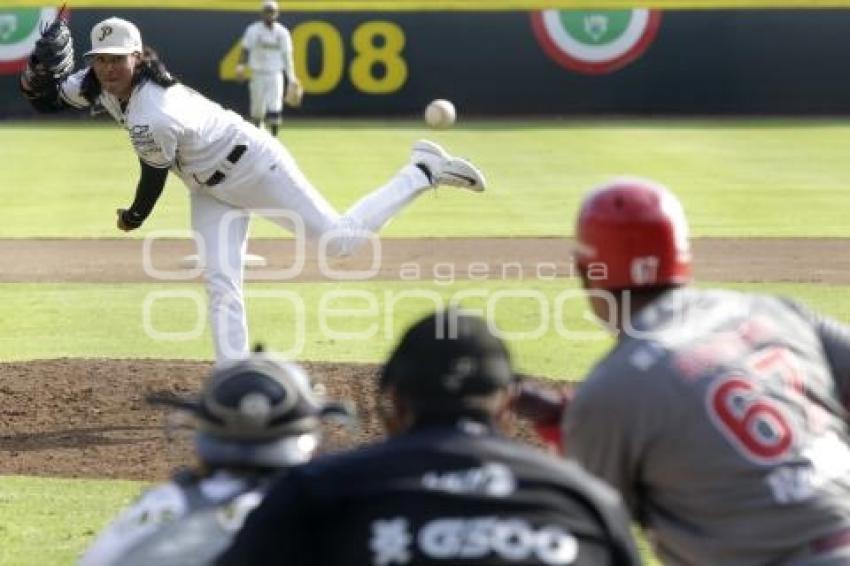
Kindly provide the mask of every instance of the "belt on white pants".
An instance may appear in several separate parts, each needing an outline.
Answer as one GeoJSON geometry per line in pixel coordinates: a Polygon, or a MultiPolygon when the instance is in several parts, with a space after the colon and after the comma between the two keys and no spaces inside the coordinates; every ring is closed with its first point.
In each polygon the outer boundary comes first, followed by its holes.
{"type": "MultiPolygon", "coordinates": [[[[198,183],[210,187],[220,184],[226,178],[226,173],[220,170],[216,170],[206,181],[202,181],[193,175],[193,176],[198,183]]],[[[226,161],[232,164],[236,164],[247,150],[247,145],[243,144],[239,144],[234,146],[230,152],[226,157],[226,161]]]]}

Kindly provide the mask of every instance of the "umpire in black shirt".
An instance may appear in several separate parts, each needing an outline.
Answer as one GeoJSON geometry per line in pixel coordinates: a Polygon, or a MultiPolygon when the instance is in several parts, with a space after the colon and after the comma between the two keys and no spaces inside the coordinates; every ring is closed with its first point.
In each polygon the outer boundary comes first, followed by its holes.
{"type": "Polygon", "coordinates": [[[483,320],[455,309],[429,315],[408,330],[380,375],[378,407],[391,438],[351,452],[324,457],[296,469],[274,485],[262,504],[250,515],[231,548],[220,557],[218,565],[312,565],[628,565],[641,563],[630,534],[628,518],[615,492],[572,465],[500,435],[500,430],[509,416],[515,382],[507,350],[483,320]]]}

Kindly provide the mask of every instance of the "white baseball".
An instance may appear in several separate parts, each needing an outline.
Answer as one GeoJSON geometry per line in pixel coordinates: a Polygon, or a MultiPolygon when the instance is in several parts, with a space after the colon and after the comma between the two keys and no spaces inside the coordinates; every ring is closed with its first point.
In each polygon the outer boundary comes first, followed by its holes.
{"type": "Polygon", "coordinates": [[[425,121],[428,126],[435,129],[445,129],[451,127],[454,123],[456,119],[456,111],[454,106],[450,101],[443,99],[436,99],[429,104],[426,109],[424,115],[425,121]]]}

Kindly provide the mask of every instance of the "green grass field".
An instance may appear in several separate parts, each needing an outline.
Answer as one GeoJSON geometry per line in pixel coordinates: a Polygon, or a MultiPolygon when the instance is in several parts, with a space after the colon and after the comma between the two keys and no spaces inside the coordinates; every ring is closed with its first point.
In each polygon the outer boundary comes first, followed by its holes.
{"type": "MultiPolygon", "coordinates": [[[[474,159],[487,173],[492,188],[482,197],[448,190],[425,196],[387,229],[388,236],[530,236],[570,234],[574,212],[584,190],[615,174],[645,175],[666,183],[682,197],[696,236],[850,236],[844,212],[850,209],[850,192],[843,186],[850,173],[844,150],[850,140],[850,121],[682,121],[562,122],[479,122],[432,136],[453,151],[474,159]]],[[[0,163],[5,173],[4,207],[0,207],[0,237],[127,237],[114,229],[114,209],[131,202],[138,166],[122,131],[103,125],[45,125],[24,123],[0,125],[0,163]],[[36,163],[36,156],[49,156],[49,163],[36,163]]],[[[210,349],[208,331],[182,341],[162,343],[146,337],[142,324],[144,297],[177,289],[203,295],[200,285],[173,286],[148,284],[104,285],[29,283],[0,285],[0,361],[61,357],[137,357],[209,359],[210,349]]],[[[291,324],[293,313],[285,300],[248,299],[252,333],[280,351],[292,347],[301,335],[304,340],[299,359],[378,362],[391,346],[393,333],[429,308],[428,300],[399,300],[387,318],[387,306],[411,289],[423,289],[446,302],[472,287],[469,283],[440,286],[422,283],[249,285],[248,290],[294,292],[308,306],[303,329],[291,324]],[[327,338],[313,308],[331,291],[362,290],[376,293],[379,315],[355,321],[325,320],[333,329],[367,331],[374,327],[375,335],[366,342],[327,338]]],[[[52,479],[0,476],[0,565],[69,564],[109,517],[136,494],[142,483],[52,479]]],[[[411,141],[430,134],[414,123],[304,122],[291,123],[281,135],[311,179],[341,209],[390,176],[406,159],[411,141]]],[[[593,324],[583,319],[584,303],[571,300],[562,312],[554,308],[560,294],[575,287],[570,281],[476,283],[486,296],[462,301],[466,307],[481,308],[501,292],[535,290],[539,301],[502,298],[494,312],[503,330],[529,332],[541,325],[541,303],[571,329],[594,333],[591,340],[567,340],[550,328],[537,338],[511,340],[520,370],[555,377],[579,377],[610,343],[593,324]]],[[[849,322],[848,287],[784,284],[740,284],[725,287],[776,292],[794,297],[849,322]]],[[[134,238],[153,230],[188,228],[186,189],[172,179],[150,222],[134,238]]],[[[151,325],[163,332],[185,332],[194,326],[196,305],[185,298],[156,301],[150,311],[151,325]]],[[[254,234],[265,237],[282,235],[278,228],[258,222],[254,234]]],[[[338,306],[364,307],[353,299],[338,306]]]]}
{"type": "Polygon", "coordinates": [[[132,501],[144,486],[142,482],[54,479],[13,476],[0,476],[0,564],[7,566],[64,565],[72,564],[92,537],[113,517],[116,511],[132,501]]]}
{"type": "MultiPolygon", "coordinates": [[[[849,236],[850,228],[844,217],[850,198],[844,182],[850,175],[844,149],[850,141],[850,122],[800,121],[721,121],[478,123],[434,135],[414,123],[295,122],[280,134],[314,184],[341,210],[384,181],[408,159],[408,148],[418,137],[431,136],[456,153],[474,159],[487,173],[491,189],[485,199],[452,190],[421,199],[386,231],[388,236],[507,235],[525,236],[568,235],[581,193],[612,175],[644,175],[665,183],[680,195],[689,214],[694,235],[805,236],[849,236]]],[[[5,171],[6,201],[0,211],[0,237],[122,237],[114,228],[114,210],[131,203],[139,167],[124,133],[112,125],[71,124],[62,126],[37,126],[29,123],[0,125],[0,163],[5,171]],[[49,157],[36,163],[35,156],[49,157]]],[[[150,230],[188,227],[186,188],[173,178],[153,216],[138,236],[150,230]]],[[[258,225],[258,236],[280,236],[277,227],[258,225]]]]}
{"type": "MultiPolygon", "coordinates": [[[[406,326],[430,310],[457,302],[465,308],[492,313],[500,330],[509,336],[517,367],[523,371],[544,376],[575,379],[583,375],[611,343],[606,333],[589,319],[590,313],[574,281],[502,281],[498,282],[464,282],[429,288],[402,282],[360,283],[356,284],[304,283],[285,285],[248,283],[248,314],[253,336],[264,341],[271,350],[293,353],[295,359],[317,361],[380,362],[406,326]],[[361,315],[339,314],[342,308],[362,311],[361,315]],[[265,294],[273,290],[275,296],[250,297],[250,293],[265,294]],[[516,291],[531,292],[528,296],[512,296],[516,291]],[[358,294],[374,297],[368,301],[352,295],[358,294]],[[304,316],[299,315],[295,305],[303,305],[304,316]],[[481,296],[464,297],[471,290],[481,296]],[[350,332],[356,336],[333,336],[350,332]],[[343,293],[331,300],[332,293],[343,293]]],[[[161,296],[149,309],[150,328],[165,334],[190,332],[196,324],[199,307],[205,317],[203,288],[146,284],[100,285],[70,284],[7,284],[0,286],[0,361],[69,357],[193,359],[209,359],[211,347],[208,330],[183,340],[156,340],[146,332],[141,319],[146,297],[161,296]],[[179,291],[179,295],[170,299],[168,291],[179,291]],[[195,300],[185,297],[188,290],[195,294],[195,300]]],[[[787,284],[722,284],[727,288],[778,293],[794,298],[843,320],[850,321],[849,287],[787,284]]]]}

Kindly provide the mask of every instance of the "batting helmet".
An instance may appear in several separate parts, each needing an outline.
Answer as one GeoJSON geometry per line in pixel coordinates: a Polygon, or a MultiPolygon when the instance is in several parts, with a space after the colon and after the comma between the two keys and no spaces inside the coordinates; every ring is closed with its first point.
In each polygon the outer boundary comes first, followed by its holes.
{"type": "Polygon", "coordinates": [[[155,396],[148,399],[153,402],[177,407],[191,412],[197,419],[196,449],[201,460],[212,467],[278,467],[295,465],[307,461],[318,446],[321,417],[338,409],[337,405],[326,405],[314,394],[306,373],[296,364],[280,362],[262,353],[254,353],[250,358],[213,370],[198,399],[155,396]]]}
{"type": "Polygon", "coordinates": [[[575,260],[589,288],[612,290],[684,284],[691,280],[691,257],[688,240],[688,226],[681,203],[668,189],[654,182],[642,179],[622,178],[603,185],[590,192],[583,201],[577,220],[575,260]]]}

